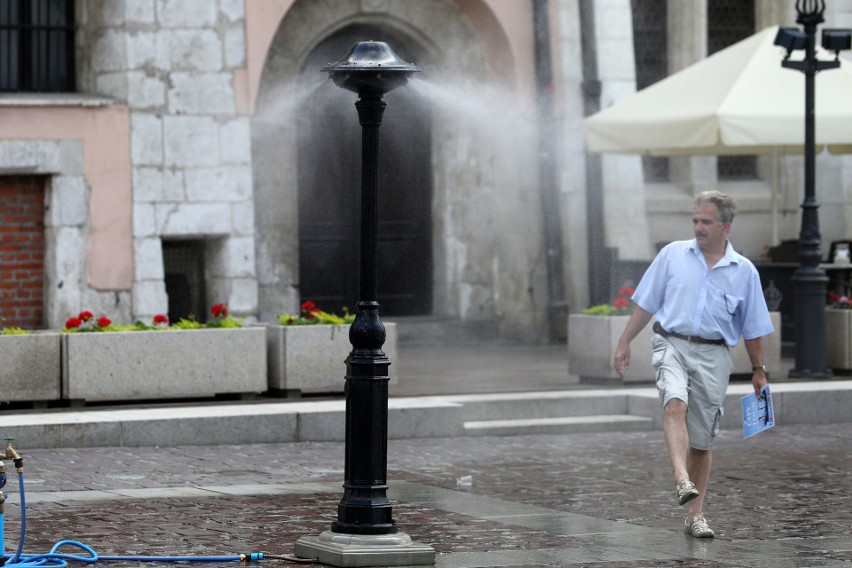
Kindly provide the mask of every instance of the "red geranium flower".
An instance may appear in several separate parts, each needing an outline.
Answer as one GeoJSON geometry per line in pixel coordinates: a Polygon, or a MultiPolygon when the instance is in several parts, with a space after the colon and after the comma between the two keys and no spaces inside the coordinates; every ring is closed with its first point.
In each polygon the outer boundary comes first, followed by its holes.
{"type": "Polygon", "coordinates": [[[98,325],[103,328],[107,327],[112,323],[110,319],[104,316],[97,320],[98,325]]]}
{"type": "Polygon", "coordinates": [[[307,319],[311,320],[315,318],[315,314],[316,314],[322,311],[316,306],[314,302],[309,300],[302,303],[301,308],[304,315],[307,319]]]}
{"type": "Polygon", "coordinates": [[[218,318],[222,318],[227,317],[228,313],[226,304],[221,303],[216,305],[212,306],[211,311],[214,317],[218,318]]]}
{"type": "Polygon", "coordinates": [[[629,307],[629,301],[622,297],[618,297],[620,298],[615,299],[613,303],[613,307],[618,309],[625,308],[629,307]]]}
{"type": "Polygon", "coordinates": [[[622,288],[618,291],[618,296],[629,297],[627,298],[632,297],[635,291],[633,287],[626,286],[622,288]]]}
{"type": "Polygon", "coordinates": [[[75,317],[71,317],[66,321],[65,328],[68,329],[74,329],[79,327],[82,323],[80,319],[75,317]]]}
{"type": "Polygon", "coordinates": [[[166,316],[161,314],[158,314],[153,317],[153,324],[156,325],[168,325],[169,322],[167,317],[166,316]]]}
{"type": "Polygon", "coordinates": [[[92,312],[88,311],[82,311],[78,316],[80,320],[84,321],[88,321],[94,319],[94,316],[92,312]]]}

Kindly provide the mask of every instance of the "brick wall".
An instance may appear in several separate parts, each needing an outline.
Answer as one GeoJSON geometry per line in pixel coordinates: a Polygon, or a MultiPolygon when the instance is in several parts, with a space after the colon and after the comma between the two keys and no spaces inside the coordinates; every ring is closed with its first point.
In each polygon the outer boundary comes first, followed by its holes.
{"type": "Polygon", "coordinates": [[[43,328],[44,291],[45,215],[45,176],[0,176],[0,318],[0,327],[21,327],[27,329],[43,328]]]}

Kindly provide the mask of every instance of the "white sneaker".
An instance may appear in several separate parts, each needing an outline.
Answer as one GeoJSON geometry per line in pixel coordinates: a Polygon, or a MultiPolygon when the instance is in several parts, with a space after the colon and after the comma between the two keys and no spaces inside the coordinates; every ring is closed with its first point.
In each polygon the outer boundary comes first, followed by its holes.
{"type": "Polygon", "coordinates": [[[698,496],[699,492],[691,481],[687,479],[682,479],[677,483],[676,490],[676,495],[679,505],[683,505],[687,503],[698,496]]]}
{"type": "Polygon", "coordinates": [[[703,515],[698,515],[693,518],[691,522],[688,517],[685,520],[685,533],[697,538],[714,538],[714,532],[710,528],[706,520],[703,515]]]}

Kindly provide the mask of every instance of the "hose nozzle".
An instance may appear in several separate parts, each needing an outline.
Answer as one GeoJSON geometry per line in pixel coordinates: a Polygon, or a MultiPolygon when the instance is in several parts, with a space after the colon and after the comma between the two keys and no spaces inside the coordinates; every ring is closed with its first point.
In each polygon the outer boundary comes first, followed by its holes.
{"type": "Polygon", "coordinates": [[[23,471],[23,459],[17,452],[13,447],[12,442],[14,441],[14,437],[6,437],[5,440],[6,440],[5,457],[7,459],[12,459],[15,465],[17,472],[20,473],[23,471]]]}
{"type": "Polygon", "coordinates": [[[20,456],[13,447],[12,443],[15,438],[13,437],[5,437],[6,444],[5,453],[5,459],[19,459],[20,456]]]}

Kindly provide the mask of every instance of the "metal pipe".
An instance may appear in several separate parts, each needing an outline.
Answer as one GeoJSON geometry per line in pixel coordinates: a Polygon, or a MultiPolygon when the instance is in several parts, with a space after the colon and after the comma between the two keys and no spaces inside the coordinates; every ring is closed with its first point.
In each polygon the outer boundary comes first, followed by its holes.
{"type": "MultiPolygon", "coordinates": [[[[605,247],[602,158],[600,154],[587,152],[585,161],[586,183],[586,202],[589,299],[591,305],[609,302],[609,279],[607,262],[608,256],[605,247]]],[[[594,2],[581,0],[578,4],[581,36],[583,76],[582,90],[585,116],[590,116],[600,110],[601,83],[598,76],[598,68],[596,55],[594,2]]]]}
{"type": "Polygon", "coordinates": [[[795,308],[795,366],[789,373],[790,378],[830,378],[833,372],[827,366],[825,311],[828,276],[819,266],[822,257],[818,213],[818,204],[815,197],[816,170],[815,165],[816,152],[815,143],[815,76],[817,71],[834,67],[833,62],[822,62],[817,60],[815,42],[817,25],[823,22],[824,3],[809,1],[796,3],[798,14],[797,22],[803,26],[806,38],[804,62],[784,60],[782,66],[801,70],[805,75],[804,199],[801,206],[802,214],[799,244],[800,266],[793,275],[796,299],[795,308]]]}
{"type": "Polygon", "coordinates": [[[557,133],[554,109],[554,93],[548,0],[534,0],[533,7],[534,17],[536,78],[538,99],[538,154],[540,196],[543,218],[544,241],[548,296],[548,339],[552,342],[557,338],[563,337],[565,332],[560,326],[565,324],[567,309],[565,298],[564,284],[561,212],[558,190],[558,178],[555,152],[558,147],[556,143],[557,133]]]}

